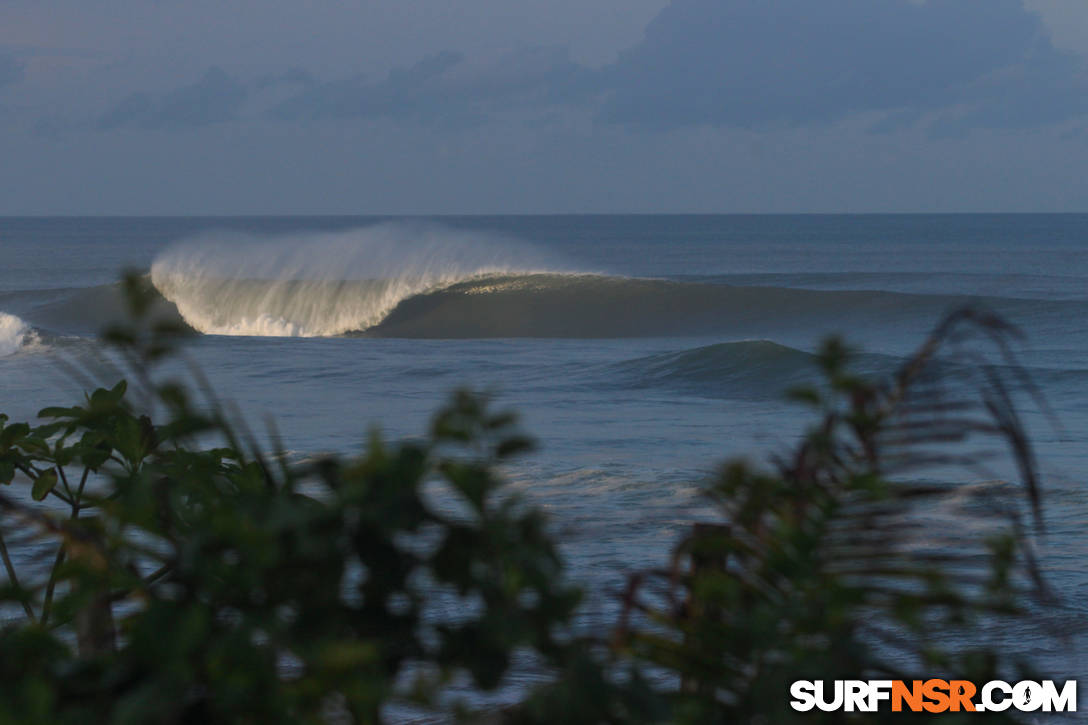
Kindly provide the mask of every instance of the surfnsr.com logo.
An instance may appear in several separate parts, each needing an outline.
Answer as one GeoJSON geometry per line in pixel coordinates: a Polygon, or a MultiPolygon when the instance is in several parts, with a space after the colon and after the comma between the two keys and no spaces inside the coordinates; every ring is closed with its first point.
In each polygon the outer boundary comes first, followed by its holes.
{"type": "Polygon", "coordinates": [[[926,680],[836,680],[831,683],[823,681],[795,681],[790,688],[791,708],[804,712],[812,710],[854,712],[875,712],[879,711],[929,713],[960,712],[1000,712],[1012,709],[1024,712],[1075,712],[1077,708],[1077,684],[1075,680],[1066,681],[1060,686],[1053,681],[1023,681],[1012,683],[996,680],[977,685],[971,681],[930,679],[926,680]]]}

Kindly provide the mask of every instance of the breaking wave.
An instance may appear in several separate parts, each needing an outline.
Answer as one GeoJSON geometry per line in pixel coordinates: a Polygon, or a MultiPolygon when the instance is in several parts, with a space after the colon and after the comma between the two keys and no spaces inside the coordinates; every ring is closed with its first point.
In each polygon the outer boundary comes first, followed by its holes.
{"type": "Polygon", "coordinates": [[[330,336],[368,329],[378,324],[406,298],[485,276],[555,269],[535,250],[512,240],[424,224],[387,223],[352,231],[267,238],[236,234],[215,234],[177,244],[155,260],[151,270],[151,282],[193,329],[206,334],[258,336],[330,336]]]}
{"type": "MultiPolygon", "coordinates": [[[[785,286],[738,285],[735,278],[662,279],[613,276],[577,270],[525,243],[489,234],[420,223],[386,223],[345,232],[300,234],[272,237],[231,233],[210,234],[173,244],[153,262],[148,276],[161,295],[153,311],[158,319],[184,323],[198,332],[213,335],[317,337],[349,335],[413,338],[590,338],[727,336],[733,339],[777,339],[806,345],[815,331],[846,330],[856,339],[870,329],[876,336],[889,329],[904,335],[925,335],[939,315],[958,305],[979,301],[1038,334],[1067,329],[1067,319],[1088,316],[1088,300],[1053,300],[925,294],[859,289],[813,289],[785,286]]],[[[17,291],[0,295],[0,304],[37,329],[63,335],[91,335],[126,315],[119,284],[77,289],[17,291]]]]}
{"type": "MultiPolygon", "coordinates": [[[[262,279],[252,274],[211,274],[218,263],[213,250],[175,259],[173,251],[156,262],[152,277],[163,296],[152,310],[157,319],[185,323],[197,331],[212,334],[264,336],[322,336],[353,335],[412,338],[490,338],[503,337],[576,338],[675,337],[725,334],[735,338],[762,339],[779,333],[851,329],[909,329],[922,336],[941,314],[972,299],[953,295],[921,295],[879,291],[817,290],[762,286],[734,286],[719,282],[631,278],[579,273],[495,272],[486,264],[420,271],[390,279],[297,278],[262,279]],[[194,274],[182,274],[185,267],[193,267],[194,274]]],[[[3,303],[35,328],[66,335],[93,335],[110,323],[124,320],[126,309],[119,284],[77,289],[30,291],[9,294],[3,303]]],[[[1088,302],[986,298],[978,300],[1036,331],[1063,319],[1088,316],[1088,302]]]]}
{"type": "Polygon", "coordinates": [[[11,355],[23,348],[38,343],[37,335],[24,320],[11,314],[0,312],[0,357],[11,355]]]}

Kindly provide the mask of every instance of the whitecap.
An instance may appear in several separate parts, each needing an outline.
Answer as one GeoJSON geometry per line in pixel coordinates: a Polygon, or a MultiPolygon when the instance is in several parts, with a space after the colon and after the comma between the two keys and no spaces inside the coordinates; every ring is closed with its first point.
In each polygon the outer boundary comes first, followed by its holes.
{"type": "Polygon", "coordinates": [[[177,243],[154,260],[150,279],[161,294],[176,306],[187,324],[204,334],[295,337],[330,336],[369,329],[382,321],[403,299],[475,278],[562,270],[528,244],[487,233],[452,229],[440,225],[402,222],[381,224],[344,232],[295,234],[270,238],[236,233],[215,233],[177,243]]]}
{"type": "Polygon", "coordinates": [[[11,355],[24,347],[37,344],[39,340],[37,335],[24,320],[11,314],[0,312],[0,357],[11,355]]]}

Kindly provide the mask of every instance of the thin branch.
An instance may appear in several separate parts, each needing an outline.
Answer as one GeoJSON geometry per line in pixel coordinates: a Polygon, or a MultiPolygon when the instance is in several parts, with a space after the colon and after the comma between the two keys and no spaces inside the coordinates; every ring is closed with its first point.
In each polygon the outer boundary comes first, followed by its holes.
{"type": "MultiPolygon", "coordinates": [[[[9,554],[3,535],[2,529],[0,529],[0,558],[1,556],[11,584],[17,588],[21,589],[15,569],[11,560],[9,554]]],[[[32,620],[34,619],[34,613],[29,603],[24,600],[22,605],[27,616],[32,620]]]]}

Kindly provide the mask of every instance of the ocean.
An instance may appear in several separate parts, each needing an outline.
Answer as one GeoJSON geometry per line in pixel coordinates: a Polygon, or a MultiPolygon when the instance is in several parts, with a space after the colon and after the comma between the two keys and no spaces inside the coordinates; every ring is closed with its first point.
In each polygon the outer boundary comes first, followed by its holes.
{"type": "MultiPolygon", "coordinates": [[[[117,280],[123,269],[147,274],[164,298],[163,307],[200,333],[185,348],[217,390],[258,430],[272,417],[292,456],[360,451],[372,426],[394,440],[420,436],[447,393],[463,385],[492,392],[499,405],[516,409],[539,449],[506,471],[516,490],[549,513],[572,575],[588,592],[581,617],[586,626],[607,627],[615,622],[615,593],[630,571],[661,564],[693,521],[714,518],[700,491],[721,460],[740,455],[756,463],[796,443],[810,417],[783,398],[786,388],[815,379],[813,352],[828,334],[840,333],[862,352],[857,363],[871,375],[889,371],[915,348],[946,311],[971,302],[994,310],[1025,331],[1017,354],[1048,401],[1054,421],[1024,396],[1023,412],[1043,470],[1048,532],[1039,542],[1041,562],[1061,601],[1054,626],[1067,636],[1059,657],[1050,639],[1025,639],[1025,650],[1073,674],[1084,659],[1088,572],[1088,215],[962,215],[725,216],[545,216],[394,218],[354,217],[0,218],[0,410],[15,420],[31,418],[43,406],[70,403],[81,388],[61,363],[93,347],[96,332],[119,311],[117,280]]],[[[996,475],[1016,476],[995,460],[996,475]]]]}

